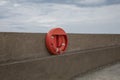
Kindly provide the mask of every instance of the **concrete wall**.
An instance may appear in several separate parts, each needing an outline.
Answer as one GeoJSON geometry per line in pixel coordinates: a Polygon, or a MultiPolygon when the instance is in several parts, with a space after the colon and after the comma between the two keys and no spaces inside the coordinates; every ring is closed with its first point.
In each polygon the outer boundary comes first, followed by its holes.
{"type": "Polygon", "coordinates": [[[21,33],[0,33],[0,63],[8,62],[13,61],[19,60],[28,59],[39,57],[43,57],[51,55],[47,52],[47,50],[45,46],[45,34],[33,34],[29,33],[31,34],[21,33]]]}
{"type": "MultiPolygon", "coordinates": [[[[38,58],[43,57],[51,56],[50,54],[47,50],[45,44],[45,35],[47,34],[43,33],[0,33],[0,63],[15,61],[22,60],[38,58]]],[[[119,44],[120,40],[120,35],[102,35],[96,34],[98,35],[94,34],[68,34],[69,40],[69,42],[68,47],[66,52],[69,52],[79,50],[89,49],[98,47],[102,47],[119,44]]]]}
{"type": "Polygon", "coordinates": [[[26,60],[18,62],[9,63],[0,65],[0,79],[3,80],[69,80],[77,75],[81,73],[83,73],[87,71],[104,65],[107,64],[120,60],[120,46],[116,46],[112,47],[109,47],[96,49],[88,50],[80,52],[75,52],[71,54],[67,54],[58,56],[53,56],[45,58],[39,58],[31,60],[26,60]]]}
{"type": "Polygon", "coordinates": [[[120,44],[119,46],[120,39],[120,35],[112,35],[88,34],[68,34],[69,42],[67,50],[65,54],[63,55],[50,55],[45,46],[45,33],[0,33],[0,79],[3,80],[50,80],[67,80],[74,76],[78,74],[89,70],[106,64],[120,60],[120,44]]]}

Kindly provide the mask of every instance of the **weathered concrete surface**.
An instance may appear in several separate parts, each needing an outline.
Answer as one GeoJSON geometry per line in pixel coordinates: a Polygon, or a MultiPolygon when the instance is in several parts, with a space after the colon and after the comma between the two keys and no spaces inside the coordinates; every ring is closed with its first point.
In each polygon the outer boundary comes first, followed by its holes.
{"type": "MultiPolygon", "coordinates": [[[[47,50],[45,46],[45,35],[47,34],[43,33],[0,33],[0,64],[7,62],[17,61],[29,59],[39,58],[42,57],[40,58],[51,56],[47,50]]],[[[102,35],[98,34],[68,34],[69,40],[69,42],[68,47],[66,52],[69,52],[79,50],[89,49],[99,47],[103,47],[113,45],[118,45],[120,42],[120,35],[111,35],[113,34],[109,35],[101,34],[102,35]]]]}
{"type": "Polygon", "coordinates": [[[75,76],[79,74],[103,65],[110,63],[115,62],[119,60],[120,60],[120,46],[112,46],[114,47],[110,47],[95,49],[85,51],[77,52],[76,52],[69,54],[57,56],[53,56],[41,59],[41,58],[30,60],[18,62],[3,64],[0,65],[0,79],[3,80],[68,80],[75,76]]]}
{"type": "Polygon", "coordinates": [[[63,55],[58,56],[50,55],[45,46],[45,35],[47,34],[37,33],[0,33],[0,79],[3,80],[50,80],[68,80],[72,77],[79,74],[103,65],[114,62],[120,60],[120,43],[119,45],[120,39],[120,35],[107,35],[79,34],[68,34],[69,40],[69,42],[67,50],[65,54],[63,55]]]}
{"type": "Polygon", "coordinates": [[[109,66],[106,67],[102,69],[90,72],[85,74],[81,76],[79,76],[73,79],[74,80],[120,80],[120,63],[116,63],[116,64],[109,66]]]}
{"type": "Polygon", "coordinates": [[[34,58],[39,57],[49,56],[50,55],[47,51],[46,47],[45,46],[45,34],[35,34],[29,33],[31,34],[23,33],[0,33],[0,63],[2,63],[12,61],[21,60],[34,58]]]}

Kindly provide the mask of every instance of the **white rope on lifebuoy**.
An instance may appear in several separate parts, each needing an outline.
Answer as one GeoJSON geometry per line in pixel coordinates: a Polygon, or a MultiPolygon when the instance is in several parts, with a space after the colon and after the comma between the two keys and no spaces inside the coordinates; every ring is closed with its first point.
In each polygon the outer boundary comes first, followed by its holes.
{"type": "Polygon", "coordinates": [[[59,48],[56,48],[56,52],[60,51],[59,50],[59,48]]]}
{"type": "Polygon", "coordinates": [[[62,46],[65,46],[65,43],[62,43],[62,46]]]}

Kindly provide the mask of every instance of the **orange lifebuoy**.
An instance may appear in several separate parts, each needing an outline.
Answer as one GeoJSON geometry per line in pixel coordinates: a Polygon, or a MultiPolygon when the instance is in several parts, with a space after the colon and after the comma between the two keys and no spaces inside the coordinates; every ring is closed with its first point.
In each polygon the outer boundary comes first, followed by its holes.
{"type": "Polygon", "coordinates": [[[51,30],[47,33],[46,38],[46,45],[49,52],[53,54],[63,54],[66,49],[68,44],[68,40],[66,32],[62,29],[60,28],[55,28],[51,30]]]}

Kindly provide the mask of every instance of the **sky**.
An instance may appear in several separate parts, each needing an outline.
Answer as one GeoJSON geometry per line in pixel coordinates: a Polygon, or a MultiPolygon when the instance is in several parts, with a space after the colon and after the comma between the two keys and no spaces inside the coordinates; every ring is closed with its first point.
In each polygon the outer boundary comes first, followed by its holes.
{"type": "Polygon", "coordinates": [[[51,29],[56,27],[60,27],[64,29],[67,33],[98,33],[105,34],[103,33],[112,34],[120,34],[120,0],[0,0],[0,32],[22,32],[41,33],[45,33],[49,31],[51,29]]]}

